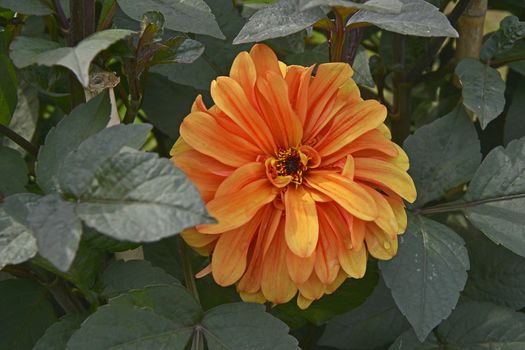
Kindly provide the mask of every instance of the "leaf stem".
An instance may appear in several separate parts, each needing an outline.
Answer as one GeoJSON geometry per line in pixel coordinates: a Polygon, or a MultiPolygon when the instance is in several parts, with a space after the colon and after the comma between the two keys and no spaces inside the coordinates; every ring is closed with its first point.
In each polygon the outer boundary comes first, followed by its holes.
{"type": "Polygon", "coordinates": [[[335,25],[331,26],[330,35],[330,62],[343,62],[343,52],[346,34],[344,19],[338,11],[333,11],[335,15],[335,25]]]}
{"type": "Polygon", "coordinates": [[[2,124],[0,124],[0,134],[4,135],[21,147],[25,149],[27,152],[36,157],[38,153],[38,148],[34,146],[34,145],[17,133],[8,127],[2,124]]]}
{"type": "Polygon", "coordinates": [[[522,194],[517,194],[497,197],[482,199],[469,202],[447,203],[430,207],[413,209],[413,213],[416,215],[425,215],[443,213],[458,211],[469,208],[484,204],[517,199],[525,198],[525,193],[520,193],[522,194]]]}
{"type": "Polygon", "coordinates": [[[191,263],[187,254],[186,245],[180,237],[176,237],[180,257],[185,279],[186,287],[191,293],[200,304],[200,300],[194,276],[192,269],[191,263]]]}
{"type": "Polygon", "coordinates": [[[59,0],[53,0],[53,3],[54,9],[57,15],[60,25],[60,26],[66,35],[68,33],[70,28],[70,24],[68,19],[66,16],[59,0]]]}

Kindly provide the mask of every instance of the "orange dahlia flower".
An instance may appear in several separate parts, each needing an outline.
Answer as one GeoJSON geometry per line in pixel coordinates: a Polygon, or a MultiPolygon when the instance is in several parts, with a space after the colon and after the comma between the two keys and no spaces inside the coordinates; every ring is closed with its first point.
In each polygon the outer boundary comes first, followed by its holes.
{"type": "Polygon", "coordinates": [[[180,137],[171,152],[175,164],[185,172],[198,188],[211,216],[216,217],[217,223],[200,225],[181,234],[186,242],[200,253],[211,254],[211,263],[200,275],[211,272],[215,281],[222,286],[235,284],[243,300],[260,302],[285,303],[298,294],[297,303],[302,308],[308,307],[312,301],[332,292],[348,277],[361,278],[365,273],[368,252],[377,259],[391,259],[397,252],[397,235],[404,232],[407,222],[403,199],[413,203],[416,196],[415,185],[407,173],[408,159],[403,150],[391,141],[389,131],[383,123],[386,116],[386,108],[374,100],[363,100],[355,83],[351,78],[353,72],[349,64],[337,63],[320,64],[313,76],[314,67],[288,66],[279,61],[271,48],[259,44],[237,56],[231,68],[229,77],[221,76],[211,83],[211,95],[215,104],[208,109],[199,95],[180,128],[180,137]]]}

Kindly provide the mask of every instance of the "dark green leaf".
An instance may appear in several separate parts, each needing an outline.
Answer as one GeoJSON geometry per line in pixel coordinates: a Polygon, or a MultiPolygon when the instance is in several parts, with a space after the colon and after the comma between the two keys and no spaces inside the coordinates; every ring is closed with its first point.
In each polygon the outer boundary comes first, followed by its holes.
{"type": "Polygon", "coordinates": [[[471,264],[471,269],[469,273],[469,278],[463,294],[469,298],[474,300],[491,302],[510,307],[515,310],[519,310],[525,307],[525,258],[517,255],[505,248],[495,244],[483,236],[478,232],[479,235],[477,239],[467,243],[471,264]]]}
{"type": "Polygon", "coordinates": [[[408,322],[398,309],[391,295],[390,291],[381,279],[374,291],[362,305],[347,313],[335,317],[328,322],[322,337],[319,341],[319,345],[329,346],[341,349],[373,349],[380,348],[389,344],[393,341],[403,332],[409,328],[408,322]]]}
{"type": "Polygon", "coordinates": [[[85,316],[80,314],[70,314],[65,316],[57,322],[51,325],[45,332],[35,345],[33,350],[66,350],[67,343],[72,334],[78,329],[85,318],[85,316]]]}
{"type": "Polygon", "coordinates": [[[62,200],[56,193],[40,198],[31,211],[28,218],[30,226],[36,239],[39,254],[51,262],[55,267],[64,272],[68,271],[76,255],[82,232],[82,227],[80,219],[75,215],[75,203],[62,200]]]}
{"type": "Polygon", "coordinates": [[[429,332],[445,318],[449,315],[459,299],[459,293],[465,286],[469,264],[468,254],[463,241],[456,233],[447,227],[435,221],[419,216],[409,215],[409,220],[406,232],[399,240],[399,250],[397,255],[390,261],[379,263],[387,286],[392,290],[392,294],[401,312],[405,315],[415,331],[419,339],[425,339],[429,332]]]}
{"type": "Polygon", "coordinates": [[[390,349],[438,350],[444,347],[448,349],[477,350],[488,349],[523,349],[525,345],[525,315],[504,307],[486,303],[470,302],[459,306],[446,321],[441,324],[437,330],[436,336],[432,335],[423,345],[417,343],[410,331],[399,338],[390,349]]]}
{"type": "Polygon", "coordinates": [[[354,62],[352,66],[354,73],[353,78],[357,84],[363,86],[371,88],[375,88],[375,83],[372,76],[370,69],[369,63],[369,59],[368,55],[366,51],[363,47],[359,47],[354,62]]]}
{"type": "Polygon", "coordinates": [[[185,39],[182,37],[177,37],[170,39],[162,44],[167,48],[155,54],[150,64],[152,65],[159,64],[166,64],[179,63],[188,64],[193,62],[201,56],[204,51],[204,45],[196,40],[189,39],[185,39]]]}
{"type": "Polygon", "coordinates": [[[59,185],[62,190],[66,192],[74,195],[78,198],[85,192],[93,181],[97,170],[109,159],[120,151],[124,147],[129,147],[135,149],[140,148],[146,141],[147,136],[152,127],[148,124],[126,125],[121,124],[106,128],[84,140],[77,148],[68,154],[59,170],[58,179],[59,185]]]}
{"type": "Polygon", "coordinates": [[[345,0],[307,0],[305,4],[300,8],[304,10],[315,7],[322,6],[339,7],[370,10],[371,11],[381,13],[394,13],[392,14],[400,13],[403,7],[403,3],[398,0],[369,0],[363,3],[362,1],[357,2],[345,0]]]}
{"type": "Polygon", "coordinates": [[[203,330],[209,350],[235,350],[239,349],[262,350],[287,350],[300,349],[297,345],[297,340],[292,337],[288,336],[288,327],[281,321],[264,312],[264,306],[251,303],[232,303],[218,306],[206,313],[202,322],[203,330]]]}
{"type": "Polygon", "coordinates": [[[454,111],[430,124],[417,129],[416,133],[407,138],[403,146],[409,156],[411,163],[409,173],[415,182],[418,194],[415,206],[421,206],[430,201],[439,199],[449,190],[469,181],[481,163],[480,145],[475,127],[470,121],[462,106],[458,106],[454,111]]]}
{"type": "Polygon", "coordinates": [[[51,303],[48,298],[46,290],[37,284],[29,280],[21,279],[10,279],[8,280],[0,281],[0,311],[0,349],[11,349],[22,350],[31,349],[36,342],[50,325],[56,321],[56,317],[51,303]]]}
{"type": "Polygon", "coordinates": [[[17,85],[18,85],[16,73],[14,67],[9,58],[6,54],[0,52],[0,124],[8,125],[15,110],[17,103],[17,85]]]}
{"type": "Polygon", "coordinates": [[[491,151],[484,160],[471,182],[465,197],[466,202],[475,202],[466,205],[464,211],[468,219],[479,229],[495,242],[504,246],[521,256],[525,256],[525,176],[523,176],[525,169],[525,138],[509,142],[506,148],[498,147],[491,151]]]}
{"type": "Polygon", "coordinates": [[[189,33],[203,34],[222,39],[225,39],[215,19],[215,17],[206,3],[202,0],[194,0],[190,1],[180,0],[172,0],[168,1],[156,0],[145,0],[141,1],[125,0],[119,0],[118,3],[121,9],[130,17],[136,20],[141,20],[144,13],[151,11],[156,11],[162,13],[165,18],[165,26],[172,30],[189,33]]]}
{"type": "Polygon", "coordinates": [[[29,15],[44,16],[49,15],[53,13],[52,9],[48,6],[46,6],[45,2],[40,0],[0,0],[0,8],[5,8],[10,9],[14,12],[20,13],[25,15],[29,15]]]}
{"type": "Polygon", "coordinates": [[[410,35],[428,37],[439,37],[443,36],[452,37],[458,37],[458,33],[451,25],[446,16],[442,13],[434,6],[423,0],[399,0],[404,4],[399,14],[381,13],[369,10],[361,10],[351,17],[347,24],[352,25],[362,23],[370,23],[386,30],[406,35],[410,35]]]}
{"type": "Polygon", "coordinates": [[[150,262],[142,260],[132,260],[125,262],[120,260],[112,263],[108,267],[104,272],[100,280],[101,286],[101,294],[106,297],[113,297],[133,289],[142,289],[148,286],[156,285],[175,284],[180,284],[178,280],[157,267],[153,267],[150,262]]]}
{"type": "Polygon", "coordinates": [[[103,93],[84,104],[80,105],[73,110],[70,115],[63,118],[61,122],[47,134],[44,146],[40,147],[36,168],[37,182],[44,191],[49,192],[53,192],[58,190],[58,176],[59,170],[68,154],[74,150],[86,139],[97,132],[103,129],[108,124],[111,107],[109,96],[107,93],[103,93]]]}
{"type": "Polygon", "coordinates": [[[346,312],[361,305],[372,292],[378,280],[378,271],[375,263],[368,263],[367,272],[363,278],[359,279],[348,278],[333,294],[325,295],[319,300],[315,301],[305,310],[301,310],[297,305],[295,299],[285,304],[277,306],[275,309],[278,313],[284,315],[284,318],[292,320],[298,318],[307,320],[317,325],[320,325],[332,317],[346,312]]]}
{"type": "Polygon", "coordinates": [[[25,191],[25,186],[28,180],[26,163],[19,152],[10,148],[0,145],[0,196],[7,196],[16,193],[25,191]]]}
{"type": "Polygon", "coordinates": [[[276,3],[271,4],[258,11],[252,16],[233,41],[234,44],[238,44],[261,41],[273,38],[286,36],[300,31],[311,26],[316,22],[326,17],[324,12],[318,8],[312,8],[307,10],[301,11],[302,0],[282,0],[276,3]]]}
{"type": "Polygon", "coordinates": [[[508,16],[503,19],[500,24],[500,29],[489,37],[484,43],[481,50],[480,57],[484,62],[488,62],[503,51],[511,49],[517,41],[525,37],[525,22],[520,22],[517,16],[508,16]]]}
{"type": "Polygon", "coordinates": [[[506,117],[504,132],[504,139],[506,145],[511,141],[525,136],[525,113],[522,112],[525,110],[525,81],[521,80],[516,87],[512,96],[510,106],[507,112],[506,117]]]}
{"type": "Polygon", "coordinates": [[[89,82],[89,70],[91,62],[98,54],[116,42],[129,36],[136,32],[122,29],[110,29],[95,33],[81,41],[76,47],[60,47],[57,43],[43,39],[20,36],[15,39],[10,47],[12,60],[18,68],[23,68],[34,64],[48,66],[62,66],[72,71],[83,86],[88,86],[89,82]]]}
{"type": "Polygon", "coordinates": [[[463,104],[478,117],[483,130],[488,124],[502,113],[505,105],[505,99],[504,94],[505,88],[505,84],[497,70],[475,59],[469,58],[464,58],[457,66],[455,71],[461,82],[463,89],[463,104]]]}
{"type": "Polygon", "coordinates": [[[181,171],[175,168],[168,159],[159,159],[156,155],[132,150],[128,148],[115,155],[103,163],[95,172],[92,181],[80,197],[80,202],[77,207],[77,213],[87,225],[114,238],[137,242],[144,241],[153,241],[179,233],[185,228],[211,221],[196,189],[181,171]]]}

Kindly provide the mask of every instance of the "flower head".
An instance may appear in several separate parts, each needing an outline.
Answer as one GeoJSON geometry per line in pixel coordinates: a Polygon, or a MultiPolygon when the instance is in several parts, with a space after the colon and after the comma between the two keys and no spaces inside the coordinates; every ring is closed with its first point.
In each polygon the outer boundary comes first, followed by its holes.
{"type": "Polygon", "coordinates": [[[249,52],[241,52],[233,63],[229,77],[218,77],[211,85],[211,95],[215,104],[208,109],[199,95],[180,129],[181,136],[172,149],[173,160],[197,186],[211,215],[217,219],[217,223],[200,225],[181,234],[187,243],[202,254],[211,254],[211,264],[201,274],[211,272],[216,282],[223,286],[235,284],[243,300],[264,302],[285,303],[298,294],[297,303],[302,308],[308,307],[312,301],[332,292],[348,277],[361,278],[365,273],[368,253],[378,259],[391,259],[397,253],[397,235],[404,232],[407,221],[403,199],[413,203],[416,196],[414,184],[407,173],[408,159],[403,150],[391,141],[389,131],[383,123],[386,116],[386,108],[374,100],[363,100],[355,83],[351,78],[353,72],[349,65],[341,63],[320,64],[313,75],[314,67],[288,66],[279,61],[271,48],[258,44],[249,52]]]}

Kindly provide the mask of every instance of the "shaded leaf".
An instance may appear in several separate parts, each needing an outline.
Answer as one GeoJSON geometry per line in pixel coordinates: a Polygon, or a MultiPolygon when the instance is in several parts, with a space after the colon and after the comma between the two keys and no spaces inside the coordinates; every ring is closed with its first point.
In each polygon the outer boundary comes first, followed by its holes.
{"type": "Polygon", "coordinates": [[[504,130],[504,139],[506,145],[511,141],[525,136],[525,113],[522,112],[525,110],[525,81],[521,80],[516,87],[512,96],[510,106],[507,112],[504,130]]]}
{"type": "Polygon", "coordinates": [[[152,11],[156,11],[163,14],[165,19],[165,26],[170,29],[177,31],[189,33],[204,34],[223,39],[224,37],[215,19],[215,17],[206,3],[202,0],[191,0],[193,1],[177,0],[164,1],[158,0],[145,0],[141,1],[125,0],[119,0],[118,3],[121,9],[130,17],[136,20],[141,20],[144,13],[152,11]]]}
{"type": "Polygon", "coordinates": [[[128,148],[108,159],[95,170],[92,181],[80,197],[80,202],[77,207],[77,213],[87,225],[114,238],[137,242],[144,241],[153,241],[179,233],[185,228],[211,221],[196,189],[181,171],[177,169],[166,159],[159,159],[156,155],[132,150],[128,148]]]}
{"type": "Polygon", "coordinates": [[[37,160],[36,169],[37,182],[44,191],[49,192],[53,192],[58,190],[58,178],[59,170],[68,154],[78,147],[83,141],[92,135],[105,128],[108,122],[111,109],[110,99],[108,93],[102,93],[89,101],[76,107],[70,114],[62,119],[55,128],[51,129],[47,135],[44,145],[40,148],[37,160]]]}
{"type": "Polygon", "coordinates": [[[60,320],[49,327],[35,345],[33,350],[66,350],[66,346],[69,339],[74,332],[79,329],[82,322],[85,318],[85,315],[79,314],[69,314],[60,319],[60,320]]]}
{"type": "Polygon", "coordinates": [[[409,172],[416,185],[418,197],[414,205],[421,206],[430,201],[440,199],[449,190],[469,181],[475,173],[481,162],[480,143],[474,126],[470,121],[462,106],[459,106],[452,112],[428,125],[422,127],[406,139],[403,146],[411,161],[409,172]]]}
{"type": "Polygon", "coordinates": [[[52,9],[46,5],[44,1],[36,0],[0,0],[0,8],[5,8],[10,9],[14,12],[17,12],[25,15],[29,15],[44,16],[49,15],[53,13],[52,9]]]}
{"type": "Polygon", "coordinates": [[[0,196],[7,196],[15,193],[24,192],[28,180],[26,163],[19,152],[10,148],[0,145],[0,196]]]}
{"type": "Polygon", "coordinates": [[[392,290],[392,294],[400,310],[407,318],[420,340],[424,340],[430,331],[444,319],[448,316],[458,301],[460,291],[464,288],[467,278],[467,271],[469,267],[468,253],[460,236],[446,226],[432,220],[419,216],[409,215],[409,220],[406,232],[399,240],[400,245],[398,254],[390,261],[380,262],[383,277],[387,286],[392,290]]]}
{"type": "Polygon", "coordinates": [[[40,198],[31,211],[28,218],[30,226],[36,239],[39,254],[51,262],[55,267],[64,272],[68,271],[76,255],[82,232],[82,227],[80,219],[75,215],[75,203],[62,200],[56,193],[40,198]]]}
{"type": "Polygon", "coordinates": [[[110,264],[104,272],[100,280],[101,295],[108,297],[113,297],[133,289],[142,289],[146,287],[154,285],[175,284],[181,284],[178,280],[159,268],[152,266],[150,262],[142,260],[135,260],[125,261],[119,260],[110,264]]]}
{"type": "Polygon", "coordinates": [[[469,58],[464,58],[457,66],[455,71],[460,80],[463,90],[463,103],[467,109],[475,113],[478,118],[483,129],[503,112],[505,104],[505,99],[504,94],[505,88],[505,84],[497,70],[475,59],[469,58]]]}
{"type": "Polygon", "coordinates": [[[423,0],[400,0],[403,4],[401,11],[397,14],[383,13],[367,10],[361,10],[348,19],[347,25],[352,25],[362,23],[369,23],[386,30],[406,35],[410,35],[428,37],[439,37],[443,36],[452,37],[458,37],[458,33],[451,25],[446,16],[442,13],[434,6],[423,0]]]}
{"type": "Polygon", "coordinates": [[[525,22],[520,22],[517,16],[508,16],[501,21],[499,30],[491,35],[483,44],[480,54],[480,59],[487,63],[493,58],[504,51],[512,48],[517,41],[525,37],[525,22]]]}
{"type": "Polygon", "coordinates": [[[58,43],[38,38],[19,36],[12,43],[10,47],[13,63],[19,68],[23,68],[34,64],[48,66],[62,66],[72,71],[76,76],[81,84],[87,87],[89,82],[89,70],[91,62],[98,54],[116,42],[129,36],[136,32],[122,29],[110,29],[95,33],[84,39],[74,47],[59,47],[58,43]]]}
{"type": "Polygon", "coordinates": [[[506,148],[498,147],[492,150],[486,157],[474,176],[471,182],[465,197],[467,204],[464,211],[468,219],[479,229],[495,242],[503,245],[517,254],[525,256],[525,139],[510,141],[506,148]]]}
{"type": "Polygon", "coordinates": [[[360,46],[357,52],[352,68],[354,72],[353,78],[357,84],[363,86],[371,88],[375,88],[375,83],[372,76],[370,69],[369,62],[369,57],[364,48],[360,46]]]}
{"type": "Polygon", "coordinates": [[[268,5],[255,13],[245,25],[233,41],[234,44],[239,44],[251,42],[257,42],[273,38],[286,36],[295,33],[311,26],[316,22],[326,17],[324,12],[318,8],[312,8],[307,10],[301,11],[302,0],[281,0],[281,1],[268,5]]]}
{"type": "Polygon", "coordinates": [[[17,103],[17,86],[18,84],[15,69],[8,56],[1,52],[0,57],[0,124],[8,125],[15,110],[17,103]]]}
{"type": "Polygon", "coordinates": [[[0,314],[0,349],[30,350],[36,342],[50,325],[56,321],[56,317],[51,303],[48,298],[46,289],[29,280],[23,279],[11,279],[0,281],[0,310],[3,310],[0,314]]]}
{"type": "Polygon", "coordinates": [[[328,321],[324,333],[318,343],[320,345],[329,346],[341,349],[375,349],[388,345],[393,341],[402,333],[410,327],[407,321],[398,309],[391,295],[390,291],[381,279],[373,292],[362,305],[347,313],[335,317],[328,321]]]}
{"type": "Polygon", "coordinates": [[[364,9],[380,13],[394,13],[392,14],[400,13],[403,7],[403,3],[398,0],[369,0],[366,2],[357,2],[345,0],[307,0],[305,4],[300,8],[304,10],[315,7],[321,6],[340,7],[358,9],[364,9]]]}

